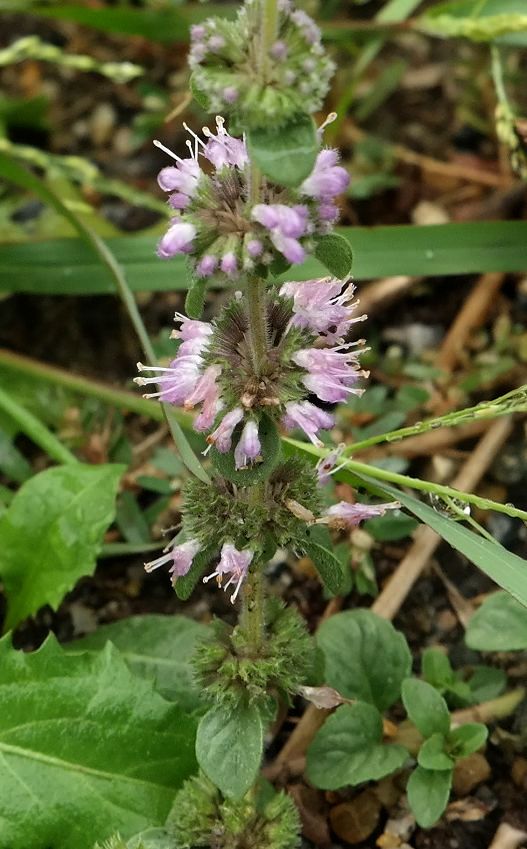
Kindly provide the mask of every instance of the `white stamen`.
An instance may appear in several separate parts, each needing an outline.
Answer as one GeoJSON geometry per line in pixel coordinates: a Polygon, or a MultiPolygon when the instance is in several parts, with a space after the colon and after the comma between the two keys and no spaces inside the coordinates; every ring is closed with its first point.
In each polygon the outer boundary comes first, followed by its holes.
{"type": "Polygon", "coordinates": [[[154,146],[155,146],[180,163],[183,161],[179,156],[169,149],[158,140],[154,138],[153,142],[154,146]]]}

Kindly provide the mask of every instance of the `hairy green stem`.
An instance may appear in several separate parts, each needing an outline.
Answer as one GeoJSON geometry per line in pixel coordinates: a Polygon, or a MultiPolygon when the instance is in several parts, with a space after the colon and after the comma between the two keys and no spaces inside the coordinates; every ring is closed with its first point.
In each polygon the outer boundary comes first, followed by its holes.
{"type": "Polygon", "coordinates": [[[455,427],[474,420],[489,419],[514,412],[525,412],[527,408],[527,385],[523,385],[493,400],[482,402],[474,406],[448,413],[440,417],[436,417],[424,422],[417,422],[413,425],[376,435],[356,442],[348,446],[344,453],[351,455],[383,442],[396,442],[408,437],[422,434],[441,427],[455,427]]]}
{"type": "Polygon", "coordinates": [[[27,436],[53,459],[62,464],[78,463],[77,459],[40,420],[16,401],[0,388],[0,408],[19,425],[22,432],[27,436]]]}
{"type": "Polygon", "coordinates": [[[252,653],[257,656],[260,652],[265,636],[265,599],[263,567],[263,563],[256,563],[246,580],[243,588],[242,603],[242,609],[240,617],[240,625],[245,634],[252,653]]]}
{"type": "Polygon", "coordinates": [[[262,68],[265,78],[267,79],[272,68],[271,58],[269,54],[270,49],[276,40],[278,31],[278,21],[279,17],[277,0],[262,0],[262,21],[261,32],[262,68]]]}

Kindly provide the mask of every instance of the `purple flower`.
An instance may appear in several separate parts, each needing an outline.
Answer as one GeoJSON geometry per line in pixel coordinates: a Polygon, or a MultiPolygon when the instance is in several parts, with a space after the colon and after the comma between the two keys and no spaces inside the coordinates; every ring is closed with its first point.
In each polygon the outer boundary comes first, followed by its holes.
{"type": "Polygon", "coordinates": [[[251,239],[246,243],[246,248],[247,252],[251,258],[256,258],[262,255],[263,249],[263,245],[260,239],[251,239]]]}
{"type": "Polygon", "coordinates": [[[182,254],[191,252],[193,247],[193,240],[196,235],[196,229],[192,223],[181,221],[176,221],[169,229],[159,242],[157,252],[161,258],[169,258],[178,254],[182,254]]]}
{"type": "Polygon", "coordinates": [[[363,315],[353,318],[352,315],[359,302],[352,303],[354,288],[353,284],[327,277],[303,282],[287,282],[280,288],[280,295],[293,298],[293,307],[294,315],[291,325],[302,328],[308,328],[319,333],[325,334],[326,341],[331,342],[342,341],[354,323],[365,320],[367,316],[363,315]]]}
{"type": "Polygon", "coordinates": [[[303,401],[299,402],[290,402],[285,405],[285,413],[282,420],[283,424],[289,431],[298,428],[302,430],[314,445],[319,447],[323,444],[316,434],[321,429],[329,429],[333,427],[335,423],[334,417],[330,414],[322,410],[315,405],[308,401],[303,401]]]}
{"type": "Polygon", "coordinates": [[[196,355],[185,355],[181,357],[177,356],[171,362],[169,367],[148,366],[138,363],[137,367],[140,372],[148,371],[155,372],[155,376],[147,377],[138,377],[133,380],[139,386],[155,384],[160,387],[158,391],[145,394],[144,398],[156,398],[162,401],[181,406],[193,390],[200,375],[201,357],[196,355]]]}
{"type": "Polygon", "coordinates": [[[252,218],[266,228],[269,232],[271,240],[276,249],[291,263],[301,263],[305,257],[305,251],[298,239],[307,234],[309,228],[309,211],[306,206],[298,205],[292,207],[282,204],[256,204],[251,213],[252,218]]]}
{"type": "Polygon", "coordinates": [[[231,584],[236,583],[236,587],[230,599],[231,603],[234,603],[254,555],[253,551],[249,549],[239,551],[230,543],[224,543],[221,552],[220,560],[215,571],[202,579],[204,583],[208,582],[212,578],[216,577],[220,586],[225,575],[230,575],[229,581],[223,586],[224,592],[231,584]]]}
{"type": "Polygon", "coordinates": [[[223,89],[222,94],[223,98],[226,103],[231,104],[235,103],[239,96],[239,90],[233,86],[228,86],[223,89]]]}
{"type": "Polygon", "coordinates": [[[288,52],[288,47],[286,43],[282,40],[278,40],[270,47],[270,55],[279,62],[287,58],[288,52]]]}
{"type": "Polygon", "coordinates": [[[219,116],[216,119],[216,127],[217,131],[215,135],[209,128],[203,128],[203,132],[209,141],[203,146],[203,154],[214,166],[217,170],[225,166],[233,166],[239,169],[243,169],[248,161],[248,156],[245,141],[230,135],[224,128],[224,119],[219,116]]]}
{"type": "Polygon", "coordinates": [[[205,254],[197,264],[196,268],[196,272],[199,277],[207,277],[213,274],[217,267],[218,263],[218,259],[214,256],[209,254],[205,254]]]}
{"type": "Polygon", "coordinates": [[[256,422],[251,419],[245,425],[235,450],[234,455],[236,469],[244,469],[254,460],[260,455],[261,450],[261,446],[258,434],[258,426],[256,422]]]}
{"type": "Polygon", "coordinates": [[[327,509],[325,514],[327,518],[326,523],[339,527],[346,527],[353,528],[365,520],[384,515],[387,510],[400,508],[400,503],[396,501],[382,504],[371,505],[341,501],[327,509]]]}
{"type": "Polygon", "coordinates": [[[307,389],[318,396],[320,400],[331,403],[339,403],[345,401],[349,394],[362,395],[364,390],[355,386],[361,376],[366,376],[365,372],[359,370],[357,361],[360,351],[350,351],[356,344],[363,344],[363,339],[356,343],[350,343],[333,348],[313,348],[300,350],[294,354],[292,358],[295,363],[305,369],[309,373],[301,379],[307,389]]]}
{"type": "Polygon", "coordinates": [[[301,193],[320,200],[330,200],[345,190],[349,183],[349,174],[345,169],[337,164],[339,160],[338,152],[334,149],[323,149],[318,154],[313,171],[303,182],[300,187],[301,193]]]}
{"type": "Polygon", "coordinates": [[[168,192],[176,191],[185,194],[190,198],[195,192],[201,173],[201,169],[197,161],[191,158],[180,159],[177,166],[167,166],[160,171],[157,178],[160,188],[168,192]]]}
{"type": "Polygon", "coordinates": [[[171,563],[169,574],[176,577],[181,577],[188,573],[191,566],[193,559],[200,549],[201,546],[197,540],[193,539],[167,550],[166,548],[164,554],[155,560],[144,564],[145,571],[149,573],[166,564],[171,563]]]}
{"type": "Polygon", "coordinates": [[[207,437],[208,444],[214,444],[217,450],[221,453],[227,453],[231,447],[232,435],[235,428],[244,417],[244,413],[242,407],[236,407],[225,415],[214,432],[207,437]]]}
{"type": "Polygon", "coordinates": [[[185,409],[189,410],[199,403],[207,404],[209,407],[217,401],[219,393],[216,382],[222,371],[221,366],[217,365],[210,365],[204,372],[196,384],[192,392],[185,400],[184,405],[185,409]]]}
{"type": "Polygon", "coordinates": [[[316,467],[319,485],[325,485],[329,483],[330,477],[346,465],[346,461],[339,463],[340,458],[346,446],[344,443],[340,443],[337,447],[330,452],[326,457],[322,458],[317,462],[316,467]]]}
{"type": "Polygon", "coordinates": [[[291,18],[300,30],[303,36],[308,43],[313,45],[319,42],[321,37],[321,33],[320,30],[311,17],[303,10],[297,9],[291,13],[291,18]]]}
{"type": "Polygon", "coordinates": [[[207,338],[213,334],[213,329],[210,323],[194,319],[190,319],[179,313],[175,313],[174,320],[180,323],[180,328],[172,333],[174,337],[183,339],[184,341],[188,341],[198,339],[204,342],[207,338]]]}
{"type": "Polygon", "coordinates": [[[237,271],[237,259],[235,254],[231,250],[222,256],[220,266],[222,271],[226,274],[230,276],[235,275],[237,271]]]}

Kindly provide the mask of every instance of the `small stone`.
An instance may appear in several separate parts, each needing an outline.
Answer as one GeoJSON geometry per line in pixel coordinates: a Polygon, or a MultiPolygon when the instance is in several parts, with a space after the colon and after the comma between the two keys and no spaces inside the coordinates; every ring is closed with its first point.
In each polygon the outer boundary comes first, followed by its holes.
{"type": "Polygon", "coordinates": [[[381,809],[381,804],[373,790],[369,789],[364,791],[350,801],[344,802],[332,808],[329,815],[332,828],[338,837],[353,845],[360,843],[367,839],[377,827],[381,809]]]}
{"type": "Polygon", "coordinates": [[[490,777],[491,773],[490,765],[484,756],[480,752],[476,752],[457,762],[454,770],[453,783],[453,788],[456,794],[460,796],[466,796],[478,785],[484,782],[490,777]]]}

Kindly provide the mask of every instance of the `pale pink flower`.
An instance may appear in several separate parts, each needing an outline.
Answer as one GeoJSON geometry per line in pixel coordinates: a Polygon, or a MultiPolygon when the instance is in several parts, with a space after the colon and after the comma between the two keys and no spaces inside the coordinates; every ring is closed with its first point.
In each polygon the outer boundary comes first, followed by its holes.
{"type": "Polygon", "coordinates": [[[235,602],[237,596],[241,586],[247,574],[249,566],[254,556],[254,552],[249,549],[239,551],[230,543],[224,543],[221,552],[220,560],[215,571],[202,579],[204,583],[208,582],[212,578],[216,577],[220,586],[225,575],[230,575],[229,579],[223,587],[224,591],[232,584],[236,582],[236,587],[230,599],[231,603],[235,602]]]}

